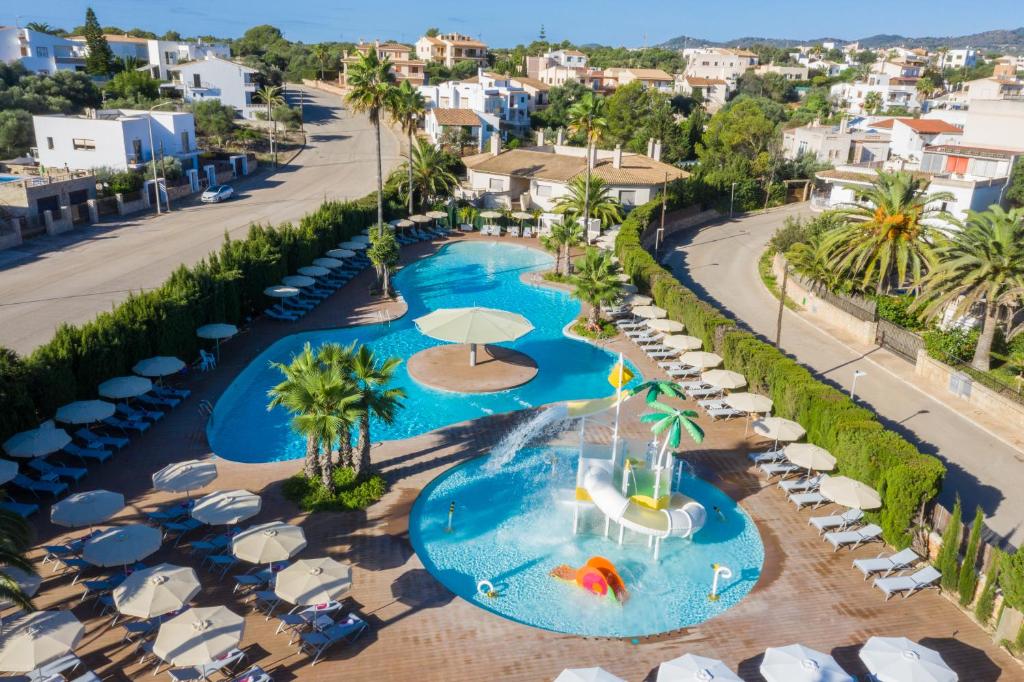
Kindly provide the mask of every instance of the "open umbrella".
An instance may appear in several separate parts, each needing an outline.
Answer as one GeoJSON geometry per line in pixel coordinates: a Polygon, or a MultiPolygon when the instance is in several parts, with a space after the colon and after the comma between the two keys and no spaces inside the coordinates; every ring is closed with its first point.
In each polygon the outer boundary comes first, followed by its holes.
{"type": "Polygon", "coordinates": [[[282,285],[274,285],[264,289],[264,294],[270,297],[283,299],[298,296],[300,293],[299,289],[295,287],[282,285]]]}
{"type": "Polygon", "coordinates": [[[450,308],[438,309],[413,321],[421,333],[439,340],[470,345],[470,366],[476,366],[476,345],[509,341],[517,339],[533,330],[533,325],[520,314],[502,310],[478,307],[450,308]]]}
{"type": "MultiPolygon", "coordinates": [[[[37,593],[41,585],[42,579],[39,575],[28,573],[19,568],[11,566],[4,566],[0,568],[0,574],[4,574],[14,581],[23,594],[30,598],[37,593]]],[[[0,611],[10,607],[14,602],[0,598],[0,611]]],[[[0,618],[0,624],[2,624],[2,618],[0,618]]],[[[0,632],[2,632],[2,627],[0,627],[0,632]]]]}
{"type": "Polygon", "coordinates": [[[447,218],[448,214],[443,211],[431,210],[433,211],[428,211],[425,215],[429,218],[433,220],[438,220],[447,218]]]}
{"type": "Polygon", "coordinates": [[[486,219],[494,219],[501,218],[503,214],[501,212],[493,210],[484,210],[479,215],[480,217],[486,219]]]}
{"type": "Polygon", "coordinates": [[[77,647],[84,633],[84,627],[70,610],[47,610],[34,612],[20,617],[11,624],[5,627],[4,636],[0,640],[0,670],[12,672],[29,672],[55,659],[70,653],[77,647]]]}
{"type": "Polygon", "coordinates": [[[239,559],[256,564],[261,564],[287,560],[306,546],[306,539],[300,527],[279,522],[272,522],[251,527],[241,532],[232,539],[232,553],[239,559]]]}
{"type": "Polygon", "coordinates": [[[533,219],[533,214],[523,211],[516,211],[511,214],[511,217],[515,219],[520,221],[533,219]]]}
{"type": "Polygon", "coordinates": [[[646,319],[658,319],[667,317],[667,311],[664,309],[657,306],[648,305],[633,306],[632,312],[637,316],[646,319]]]}
{"type": "Polygon", "coordinates": [[[431,222],[431,218],[426,215],[419,214],[415,214],[408,217],[408,219],[414,223],[421,224],[425,224],[431,222]]]}
{"type": "Polygon", "coordinates": [[[716,386],[725,390],[733,390],[745,387],[747,384],[746,379],[739,373],[727,370],[719,369],[704,371],[701,375],[701,381],[711,385],[716,386]]]}
{"type": "Polygon", "coordinates": [[[23,458],[30,458],[46,456],[60,450],[70,443],[72,439],[65,430],[57,428],[52,421],[47,421],[35,429],[21,432],[14,435],[4,442],[3,449],[9,456],[23,458]]]}
{"type": "Polygon", "coordinates": [[[60,422],[72,424],[90,424],[112,416],[115,412],[115,404],[99,400],[74,401],[57,409],[55,419],[60,422]]]}
{"type": "Polygon", "coordinates": [[[395,219],[389,223],[394,227],[404,229],[415,226],[415,224],[412,220],[408,219],[395,219]]]}
{"type": "Polygon", "coordinates": [[[880,682],[958,682],[958,676],[943,660],[939,653],[903,637],[884,637],[872,636],[861,648],[858,655],[874,678],[880,682]]]}
{"type": "Polygon", "coordinates": [[[246,490],[229,490],[213,492],[197,500],[191,512],[192,518],[209,525],[232,525],[256,515],[261,509],[261,497],[246,490]]]}
{"type": "Polygon", "coordinates": [[[699,338],[680,334],[673,334],[662,339],[661,344],[669,348],[685,351],[697,350],[701,348],[702,342],[699,338]]]}
{"type": "Polygon", "coordinates": [[[685,327],[681,322],[665,319],[651,319],[646,323],[648,328],[657,331],[672,334],[682,332],[685,327]]]}
{"type": "Polygon", "coordinates": [[[341,248],[333,249],[326,252],[327,257],[338,260],[342,260],[354,257],[357,253],[353,250],[341,248]]]}
{"type": "Polygon", "coordinates": [[[174,666],[186,666],[203,665],[236,647],[241,640],[244,628],[244,618],[222,606],[191,608],[164,623],[158,632],[153,648],[154,654],[174,666]]]}
{"type": "Polygon", "coordinates": [[[734,409],[749,413],[767,413],[771,411],[774,402],[768,397],[756,393],[744,392],[730,394],[722,400],[725,404],[734,409]]]}
{"type": "Polygon", "coordinates": [[[741,678],[736,675],[720,660],[698,656],[693,654],[687,654],[663,663],[659,667],[655,682],[742,682],[741,678]]]}
{"type": "Polygon", "coordinates": [[[649,306],[653,301],[652,297],[640,294],[630,294],[622,298],[625,305],[634,307],[645,306],[649,306]]]}
{"type": "Polygon", "coordinates": [[[783,647],[771,647],[767,649],[759,669],[762,676],[769,682],[855,682],[853,678],[841,668],[832,656],[797,644],[783,647]]]}
{"type": "Polygon", "coordinates": [[[194,569],[164,563],[135,572],[113,590],[113,598],[118,611],[124,615],[145,619],[158,617],[178,610],[190,601],[202,588],[194,569]]]}
{"type": "Polygon", "coordinates": [[[133,368],[133,372],[145,377],[161,377],[171,375],[182,371],[186,366],[184,362],[176,357],[166,356],[155,356],[138,362],[133,368]]]}
{"type": "Polygon", "coordinates": [[[555,678],[555,682],[626,682],[621,678],[598,667],[593,668],[571,669],[565,669],[555,678]]]}
{"type": "Polygon", "coordinates": [[[819,491],[822,496],[840,505],[861,510],[870,510],[879,508],[882,504],[880,496],[874,489],[859,481],[843,476],[829,476],[824,479],[819,487],[819,491]]]}
{"type": "Polygon", "coordinates": [[[275,579],[275,593],[281,598],[298,606],[320,604],[335,600],[350,589],[352,584],[351,567],[330,558],[323,558],[299,560],[278,573],[275,579]]]}
{"type": "Polygon", "coordinates": [[[722,358],[718,355],[713,353],[700,351],[692,351],[683,354],[678,361],[684,365],[704,369],[708,369],[716,367],[722,363],[722,358]]]}
{"type": "Polygon", "coordinates": [[[368,249],[368,244],[364,242],[358,241],[349,240],[339,244],[339,249],[343,250],[356,251],[362,251],[368,249]]]}
{"type": "Polygon", "coordinates": [[[6,460],[0,460],[0,484],[6,483],[18,476],[19,470],[18,464],[12,461],[6,460]]]}
{"type": "Polygon", "coordinates": [[[217,476],[217,467],[212,461],[200,460],[188,460],[167,465],[152,475],[153,488],[170,492],[186,492],[201,488],[214,480],[217,476]]]}
{"type": "MultiPolygon", "coordinates": [[[[331,270],[341,268],[345,265],[342,259],[332,257],[315,258],[312,262],[314,266],[325,268],[331,270]]],[[[345,252],[353,255],[355,254],[351,252],[345,252]]],[[[344,257],[350,257],[349,255],[344,257]]]]}
{"type": "Polygon", "coordinates": [[[143,524],[132,524],[110,528],[92,536],[83,546],[82,558],[93,565],[106,567],[127,565],[141,560],[157,551],[162,543],[162,532],[157,528],[143,524]]]}
{"type": "Polygon", "coordinates": [[[285,285],[290,287],[303,288],[314,286],[317,282],[311,277],[300,275],[290,275],[282,278],[282,283],[285,285]]]}
{"type": "Polygon", "coordinates": [[[105,490],[94,490],[72,494],[51,506],[51,522],[57,525],[74,528],[91,526],[104,522],[122,510],[125,505],[123,495],[105,490]]]}
{"type": "Polygon", "coordinates": [[[753,431],[759,435],[778,441],[790,442],[798,440],[805,435],[806,431],[800,424],[794,421],[778,417],[766,417],[753,422],[753,431]]]}
{"type": "Polygon", "coordinates": [[[219,346],[221,341],[228,339],[234,336],[239,332],[235,325],[224,323],[212,323],[202,326],[197,329],[197,337],[205,339],[211,339],[215,341],[215,353],[219,361],[219,346]]]}
{"type": "Polygon", "coordinates": [[[832,471],[836,465],[836,458],[822,447],[808,443],[791,443],[785,447],[783,451],[786,459],[795,465],[809,470],[824,471],[832,471]]]}
{"type": "Polygon", "coordinates": [[[297,272],[301,275],[314,278],[328,275],[331,271],[327,268],[314,265],[309,266],[304,266],[297,269],[297,272]]]}
{"type": "Polygon", "coordinates": [[[98,394],[102,397],[114,400],[121,400],[141,396],[151,391],[153,386],[150,379],[140,376],[122,376],[105,381],[98,386],[98,394]]]}
{"type": "Polygon", "coordinates": [[[351,237],[350,241],[361,244],[366,244],[367,246],[370,242],[370,238],[367,233],[366,235],[356,235],[351,237]]]}

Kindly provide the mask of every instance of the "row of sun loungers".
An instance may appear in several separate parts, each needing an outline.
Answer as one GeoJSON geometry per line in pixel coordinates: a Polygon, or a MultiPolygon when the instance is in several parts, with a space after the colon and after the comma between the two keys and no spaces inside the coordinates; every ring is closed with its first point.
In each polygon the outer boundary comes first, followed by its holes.
{"type": "MultiPolygon", "coordinates": [[[[535,232],[533,228],[528,226],[521,227],[517,226],[511,226],[506,229],[507,236],[531,238],[534,236],[535,232]]],[[[502,236],[502,226],[489,224],[483,225],[480,229],[480,234],[486,236],[493,236],[498,237],[502,236]]]]}
{"type": "Polygon", "coordinates": [[[407,245],[423,241],[427,241],[439,238],[445,238],[449,233],[448,228],[438,224],[435,228],[420,227],[402,230],[401,232],[396,233],[396,239],[400,244],[407,245]]]}
{"type": "Polygon", "coordinates": [[[293,322],[298,320],[351,280],[361,271],[370,265],[369,259],[364,255],[359,254],[346,261],[346,267],[335,270],[328,275],[318,278],[316,285],[302,288],[299,295],[283,299],[278,303],[264,310],[264,314],[268,317],[281,321],[293,322]]]}

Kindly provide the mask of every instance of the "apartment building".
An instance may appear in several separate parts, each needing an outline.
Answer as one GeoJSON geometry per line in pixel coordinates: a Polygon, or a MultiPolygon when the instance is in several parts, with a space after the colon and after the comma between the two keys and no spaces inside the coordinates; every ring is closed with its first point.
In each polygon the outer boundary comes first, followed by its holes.
{"type": "Polygon", "coordinates": [[[651,88],[661,92],[670,93],[674,91],[675,77],[660,69],[610,67],[603,70],[604,89],[613,89],[636,82],[643,84],[647,88],[651,88]]]}
{"type": "Polygon", "coordinates": [[[426,128],[427,135],[435,145],[439,142],[445,126],[472,126],[467,116],[446,113],[453,110],[467,110],[472,112],[478,121],[477,142],[480,147],[487,143],[491,135],[497,133],[503,139],[513,136],[524,136],[530,127],[530,96],[525,89],[514,84],[510,77],[492,73],[480,69],[477,76],[463,81],[450,81],[435,85],[420,86],[419,91],[423,96],[429,111],[436,108],[443,112],[427,119],[426,128]]]}
{"type": "Polygon", "coordinates": [[[970,68],[977,64],[980,53],[978,50],[968,48],[962,49],[941,50],[937,53],[936,60],[937,68],[944,69],[970,68]]]}
{"type": "Polygon", "coordinates": [[[570,82],[578,82],[595,91],[604,89],[604,72],[598,69],[591,68],[585,55],[576,51],[568,50],[559,50],[546,53],[540,56],[527,56],[526,61],[526,71],[529,78],[549,86],[560,86],[570,82]]]}
{"type": "Polygon", "coordinates": [[[460,33],[447,33],[434,36],[423,35],[415,44],[415,50],[418,58],[426,61],[440,63],[449,68],[461,61],[472,60],[483,66],[487,61],[487,45],[481,41],[460,33]]]}
{"type": "Polygon", "coordinates": [[[816,123],[784,130],[782,147],[784,159],[794,160],[802,156],[812,155],[820,162],[836,165],[847,164],[869,164],[874,166],[883,162],[889,157],[891,132],[887,131],[865,130],[852,130],[845,119],[838,125],[823,125],[816,123]]]}
{"type": "Polygon", "coordinates": [[[754,69],[755,73],[762,76],[770,73],[779,74],[789,81],[804,81],[808,80],[809,74],[809,68],[805,65],[773,64],[767,64],[759,65],[754,69]]]}
{"type": "MultiPolygon", "coordinates": [[[[115,57],[120,60],[128,59],[147,66],[152,77],[159,80],[171,80],[170,69],[180,63],[203,59],[210,56],[226,59],[230,57],[230,49],[226,44],[198,42],[173,41],[139,38],[127,35],[113,34],[105,34],[105,38],[115,57]]],[[[78,51],[83,57],[88,54],[88,47],[84,36],[72,36],[68,39],[76,44],[78,51]]]]}
{"type": "Polygon", "coordinates": [[[361,55],[369,54],[371,50],[375,51],[380,59],[388,59],[391,64],[391,71],[399,82],[408,80],[414,86],[420,86],[426,84],[426,76],[425,72],[426,62],[419,59],[413,59],[413,48],[399,43],[383,42],[376,40],[372,43],[362,42],[355,46],[354,52],[346,52],[342,59],[342,71],[339,75],[339,83],[345,88],[348,83],[348,73],[351,66],[359,61],[361,55]]]}
{"type": "Polygon", "coordinates": [[[709,113],[714,113],[725,105],[729,89],[728,83],[724,80],[699,77],[681,74],[676,74],[674,92],[692,98],[702,103],[709,113]]]}
{"type": "Polygon", "coordinates": [[[687,64],[684,75],[693,77],[726,81],[729,85],[730,90],[735,88],[737,80],[748,69],[755,68],[759,63],[757,55],[747,50],[711,47],[685,49],[683,53],[687,60],[687,64]]]}
{"type": "Polygon", "coordinates": [[[879,112],[883,112],[893,107],[901,107],[911,112],[920,110],[921,106],[917,98],[916,84],[918,79],[873,72],[869,74],[866,79],[847,83],[840,83],[831,87],[831,95],[848,113],[856,115],[870,113],[866,107],[870,93],[878,93],[880,100],[879,112]]]}
{"type": "Polygon", "coordinates": [[[59,70],[84,70],[84,55],[74,41],[21,27],[0,26],[0,61],[7,63],[20,62],[30,73],[51,74],[59,70]]]}
{"type": "Polygon", "coordinates": [[[234,107],[240,116],[247,119],[255,119],[257,111],[265,111],[265,106],[254,101],[254,96],[257,89],[256,77],[259,71],[239,63],[213,56],[208,56],[204,59],[177,64],[169,70],[174,87],[180,91],[184,101],[189,103],[215,99],[226,105],[234,107]]]}

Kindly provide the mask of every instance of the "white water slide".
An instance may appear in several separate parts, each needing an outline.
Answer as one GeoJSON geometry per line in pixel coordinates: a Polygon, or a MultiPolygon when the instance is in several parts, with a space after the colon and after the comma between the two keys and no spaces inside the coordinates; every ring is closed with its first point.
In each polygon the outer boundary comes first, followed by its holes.
{"type": "Polygon", "coordinates": [[[640,534],[661,538],[673,536],[680,537],[690,537],[704,526],[706,519],[706,511],[702,505],[679,493],[672,493],[668,509],[655,510],[632,501],[620,492],[614,485],[610,472],[598,467],[591,466],[584,476],[583,486],[593,502],[604,515],[624,527],[640,534]]]}

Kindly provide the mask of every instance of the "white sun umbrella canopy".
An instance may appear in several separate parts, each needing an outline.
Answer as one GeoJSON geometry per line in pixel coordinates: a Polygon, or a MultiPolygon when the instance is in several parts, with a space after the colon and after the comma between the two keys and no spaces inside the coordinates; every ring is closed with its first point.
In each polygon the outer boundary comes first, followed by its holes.
{"type": "Polygon", "coordinates": [[[734,673],[720,660],[689,654],[684,655],[660,664],[655,682],[743,682],[740,678],[734,673]]]}
{"type": "Polygon", "coordinates": [[[723,399],[724,403],[733,409],[748,413],[767,413],[771,411],[774,402],[768,397],[756,393],[744,392],[730,394],[723,399]]]}
{"type": "Polygon", "coordinates": [[[208,525],[233,525],[258,514],[261,508],[261,497],[246,490],[229,490],[213,492],[197,500],[191,512],[192,518],[208,525]]]}
{"type": "Polygon", "coordinates": [[[51,522],[57,525],[74,528],[89,527],[104,522],[122,510],[125,505],[123,495],[107,490],[93,490],[72,494],[51,506],[51,522]]]}
{"type": "Polygon", "coordinates": [[[944,661],[939,653],[903,637],[881,637],[875,636],[868,639],[858,654],[869,671],[878,682],[958,682],[958,676],[944,661]]]}
{"type": "Polygon", "coordinates": [[[806,431],[800,424],[794,421],[778,417],[767,417],[753,422],[753,431],[759,435],[778,441],[790,442],[798,440],[805,435],[806,431]]]}
{"type": "Polygon", "coordinates": [[[186,364],[178,358],[170,356],[156,356],[137,362],[132,371],[141,376],[153,378],[167,376],[180,372],[185,368],[186,364]]]}
{"type": "Polygon", "coordinates": [[[638,294],[630,294],[623,297],[623,304],[633,307],[648,306],[653,302],[652,298],[646,295],[638,294]]]}
{"type": "MultiPolygon", "coordinates": [[[[27,573],[19,568],[11,566],[0,567],[0,574],[4,574],[16,583],[18,587],[24,595],[30,598],[37,593],[42,583],[42,579],[39,575],[27,573]]],[[[12,601],[0,598],[0,611],[1,611],[13,605],[12,601]]]]}
{"type": "Polygon", "coordinates": [[[311,277],[300,275],[290,275],[282,278],[282,283],[285,285],[290,287],[303,288],[314,286],[317,282],[311,277]]]}
{"type": "Polygon", "coordinates": [[[244,628],[244,618],[222,606],[191,608],[164,623],[159,629],[153,648],[154,654],[172,666],[193,666],[206,664],[237,646],[241,640],[244,628]]]}
{"type": "Polygon", "coordinates": [[[314,265],[309,266],[304,266],[297,269],[297,272],[301,275],[314,278],[328,275],[331,271],[327,268],[314,265]]]}
{"type": "Polygon", "coordinates": [[[390,222],[390,226],[402,229],[407,229],[405,228],[413,227],[415,223],[409,219],[396,219],[391,221],[390,222]]]}
{"type": "Polygon", "coordinates": [[[217,476],[217,467],[212,461],[200,460],[188,460],[167,465],[152,475],[153,488],[169,492],[185,492],[201,488],[213,481],[217,476]]]}
{"type": "Polygon", "coordinates": [[[106,567],[123,566],[142,560],[157,551],[162,543],[162,532],[157,528],[143,524],[132,524],[109,528],[91,537],[83,546],[82,558],[93,565],[106,567]]]}
{"type": "Polygon", "coordinates": [[[274,285],[264,289],[264,294],[272,298],[285,299],[297,296],[301,293],[299,289],[293,286],[279,285],[274,285]]]}
{"type": "Polygon", "coordinates": [[[424,224],[431,222],[431,218],[429,216],[420,214],[415,214],[408,217],[408,220],[412,221],[413,223],[424,224]]]}
{"type": "Polygon", "coordinates": [[[449,308],[439,309],[414,320],[417,329],[423,334],[439,340],[470,345],[470,366],[476,366],[476,345],[503,342],[516,340],[534,329],[533,325],[522,315],[508,311],[479,307],[449,308]]]}
{"type": "Polygon", "coordinates": [[[54,419],[60,422],[72,424],[90,424],[112,416],[115,412],[115,404],[100,400],[86,400],[73,402],[58,408],[54,419]]]}
{"type": "Polygon", "coordinates": [[[370,237],[367,235],[356,235],[352,237],[351,236],[350,241],[357,243],[366,244],[370,244],[370,237]]]}
{"type": "Polygon", "coordinates": [[[328,271],[344,267],[344,261],[340,259],[332,257],[321,257],[313,260],[312,264],[315,266],[327,269],[328,271]]]}
{"type": "Polygon", "coordinates": [[[649,328],[656,331],[672,334],[682,332],[685,327],[681,322],[665,319],[652,319],[647,321],[646,325],[649,328]]]}
{"type": "Polygon", "coordinates": [[[565,669],[555,678],[555,682],[626,682],[623,679],[599,667],[591,668],[565,669]]]}
{"type": "Polygon", "coordinates": [[[431,210],[433,211],[428,211],[425,215],[429,218],[433,220],[444,219],[448,217],[448,214],[443,211],[431,210]]]}
{"type": "Polygon", "coordinates": [[[326,252],[326,256],[331,259],[339,260],[343,260],[354,257],[357,253],[353,250],[341,248],[333,249],[326,252]]]}
{"type": "Polygon", "coordinates": [[[46,456],[60,450],[70,443],[72,439],[64,429],[57,428],[52,421],[47,421],[35,429],[21,432],[14,435],[4,442],[3,449],[9,456],[21,458],[30,458],[46,456]]]}
{"type": "Polygon", "coordinates": [[[769,682],[855,682],[854,678],[844,671],[832,656],[797,644],[783,647],[770,647],[766,651],[759,670],[762,676],[769,682]]]}
{"type": "MultiPolygon", "coordinates": [[[[533,219],[533,214],[523,211],[517,211],[513,213],[512,212],[511,217],[517,220],[529,220],[533,219]]],[[[427,214],[429,217],[430,213],[427,214]]]]}
{"type": "Polygon", "coordinates": [[[836,465],[836,458],[822,447],[808,443],[791,443],[785,447],[783,451],[786,459],[795,465],[806,469],[820,471],[832,471],[836,465]]]}
{"type": "Polygon", "coordinates": [[[708,369],[716,367],[722,363],[722,358],[716,354],[702,351],[691,351],[683,354],[679,359],[682,364],[703,369],[708,369]]]}
{"type": "Polygon", "coordinates": [[[235,325],[224,323],[211,323],[197,328],[197,336],[200,338],[214,340],[224,340],[233,337],[238,333],[238,329],[235,325]]]}
{"type": "Polygon", "coordinates": [[[660,343],[668,348],[685,351],[699,350],[702,346],[702,342],[699,338],[691,336],[679,334],[673,334],[662,339],[660,343]]]}
{"type": "Polygon", "coordinates": [[[502,213],[498,211],[492,210],[485,210],[479,214],[481,218],[488,219],[496,219],[502,217],[502,213]]]}
{"type": "Polygon", "coordinates": [[[150,379],[140,376],[122,376],[105,381],[98,386],[98,393],[101,397],[113,400],[122,400],[141,396],[151,391],[153,386],[150,379]]]}
{"type": "Polygon", "coordinates": [[[827,499],[839,505],[862,510],[870,510],[877,509],[883,505],[880,496],[874,489],[859,481],[843,476],[829,476],[823,480],[819,488],[820,494],[827,499]]]}
{"type": "Polygon", "coordinates": [[[733,390],[745,387],[747,382],[744,376],[734,371],[719,369],[714,369],[702,373],[700,378],[702,382],[727,390],[733,390]]]}
{"type": "Polygon", "coordinates": [[[646,319],[659,319],[667,317],[667,311],[664,309],[657,306],[649,305],[641,305],[633,307],[632,312],[637,316],[646,319]]]}
{"type": "Polygon", "coordinates": [[[6,460],[0,460],[0,484],[6,483],[18,476],[19,470],[18,464],[12,461],[6,460]]]}
{"type": "Polygon", "coordinates": [[[360,251],[368,249],[368,242],[348,240],[339,244],[339,249],[353,251],[360,251]]]}
{"type": "Polygon", "coordinates": [[[278,573],[275,579],[275,592],[277,596],[297,606],[321,604],[336,600],[352,587],[351,566],[324,556],[324,558],[299,560],[278,573]]]}
{"type": "Polygon", "coordinates": [[[48,610],[34,612],[20,617],[4,627],[3,637],[0,637],[0,670],[11,672],[29,672],[49,662],[73,652],[78,645],[84,633],[84,627],[70,610],[48,610]]]}
{"type": "Polygon", "coordinates": [[[201,585],[195,572],[191,567],[184,567],[164,563],[135,572],[113,590],[113,599],[120,614],[144,619],[157,617],[176,611],[191,601],[194,596],[201,590],[201,585]]]}
{"type": "Polygon", "coordinates": [[[232,539],[232,553],[241,560],[256,564],[263,564],[287,560],[306,546],[306,539],[300,527],[279,522],[272,522],[251,527],[241,532],[232,539]]]}

